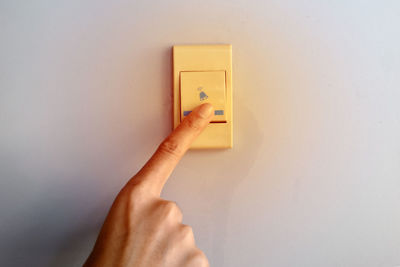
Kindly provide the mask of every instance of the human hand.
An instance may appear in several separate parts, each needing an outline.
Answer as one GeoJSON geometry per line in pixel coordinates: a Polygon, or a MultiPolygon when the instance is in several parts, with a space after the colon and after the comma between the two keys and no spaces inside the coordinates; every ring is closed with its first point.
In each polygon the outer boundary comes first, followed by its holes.
{"type": "Polygon", "coordinates": [[[171,173],[190,145],[209,123],[213,116],[213,107],[209,104],[203,104],[192,111],[172,133],[164,140],[150,159],[144,166],[122,189],[116,198],[103,225],[93,250],[84,265],[86,267],[105,266],[164,267],[181,266],[202,267],[209,266],[206,255],[196,246],[191,226],[182,224],[182,214],[175,202],[168,201],[160,198],[161,191],[171,173]]]}

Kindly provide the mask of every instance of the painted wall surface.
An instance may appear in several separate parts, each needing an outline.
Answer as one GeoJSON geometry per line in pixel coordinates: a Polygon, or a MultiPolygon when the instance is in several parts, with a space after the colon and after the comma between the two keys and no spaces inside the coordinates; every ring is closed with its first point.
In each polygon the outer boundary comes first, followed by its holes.
{"type": "Polygon", "coordinates": [[[123,185],[143,164],[171,129],[171,46],[175,44],[228,43],[233,44],[234,128],[234,149],[224,151],[191,151],[184,158],[165,187],[163,197],[177,202],[183,211],[185,223],[193,226],[198,245],[208,255],[211,265],[219,267],[236,266],[364,266],[400,266],[400,1],[323,1],[319,0],[283,1],[228,0],[218,1],[132,1],[124,0],[104,1],[10,1],[0,2],[0,266],[80,266],[87,256],[113,199],[123,185]]]}

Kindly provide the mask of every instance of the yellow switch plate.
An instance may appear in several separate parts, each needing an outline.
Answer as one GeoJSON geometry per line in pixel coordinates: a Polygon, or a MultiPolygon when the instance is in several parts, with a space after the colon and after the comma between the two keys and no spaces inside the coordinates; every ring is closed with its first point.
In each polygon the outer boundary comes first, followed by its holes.
{"type": "Polygon", "coordinates": [[[196,106],[206,102],[213,104],[215,110],[215,114],[213,120],[194,142],[191,147],[199,149],[210,148],[231,148],[233,144],[232,119],[232,49],[231,45],[178,45],[173,47],[173,78],[174,110],[173,119],[175,129],[187,114],[188,115],[196,106]]]}

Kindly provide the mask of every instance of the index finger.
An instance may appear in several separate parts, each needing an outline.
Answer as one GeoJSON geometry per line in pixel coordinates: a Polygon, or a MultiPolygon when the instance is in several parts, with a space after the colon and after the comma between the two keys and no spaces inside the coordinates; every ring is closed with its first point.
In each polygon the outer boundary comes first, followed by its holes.
{"type": "Polygon", "coordinates": [[[211,120],[213,116],[213,108],[211,104],[205,103],[194,109],[181,123],[160,145],[154,154],[133,179],[138,179],[146,184],[153,193],[160,195],[163,187],[171,173],[197,136],[204,130],[211,120]]]}

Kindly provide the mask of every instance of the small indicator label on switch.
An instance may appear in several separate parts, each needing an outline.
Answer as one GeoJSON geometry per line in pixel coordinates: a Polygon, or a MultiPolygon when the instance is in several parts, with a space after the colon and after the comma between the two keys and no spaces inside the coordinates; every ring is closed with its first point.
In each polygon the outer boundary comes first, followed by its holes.
{"type": "Polygon", "coordinates": [[[206,93],[202,91],[201,91],[199,95],[200,99],[200,101],[202,101],[208,99],[208,97],[206,93]]]}
{"type": "MultiPolygon", "coordinates": [[[[224,115],[224,110],[215,110],[214,113],[214,115],[224,115]]],[[[184,111],[183,114],[185,116],[189,115],[191,112],[192,111],[184,111]]]]}

